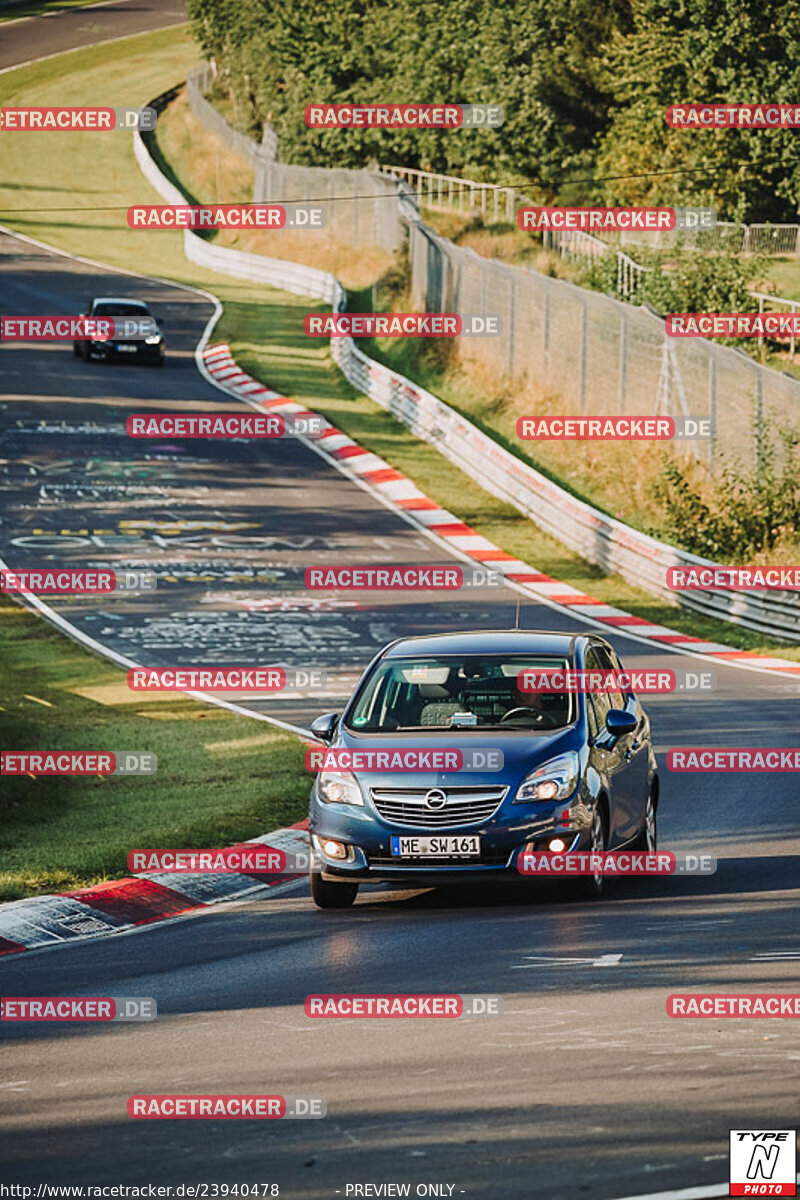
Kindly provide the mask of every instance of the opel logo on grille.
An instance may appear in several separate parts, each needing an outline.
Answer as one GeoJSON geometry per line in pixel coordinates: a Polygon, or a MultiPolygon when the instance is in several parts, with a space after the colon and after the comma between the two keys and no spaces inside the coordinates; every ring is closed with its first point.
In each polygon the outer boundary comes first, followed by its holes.
{"type": "Polygon", "coordinates": [[[447,805],[447,798],[445,792],[440,789],[430,789],[425,796],[425,801],[428,808],[435,810],[441,810],[447,805]]]}

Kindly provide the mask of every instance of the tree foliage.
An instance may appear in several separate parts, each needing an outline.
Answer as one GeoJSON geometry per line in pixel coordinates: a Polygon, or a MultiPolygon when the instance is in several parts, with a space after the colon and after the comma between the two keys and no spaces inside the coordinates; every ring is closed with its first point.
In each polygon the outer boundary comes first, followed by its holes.
{"type": "Polygon", "coordinates": [[[797,0],[760,0],[756,6],[732,0],[450,0],[188,0],[195,33],[202,50],[218,64],[218,85],[232,101],[241,127],[259,132],[267,122],[277,131],[282,159],[300,164],[358,166],[374,160],[516,184],[537,199],[571,203],[671,203],[711,205],[726,219],[794,221],[800,193],[800,164],[795,131],[678,131],[666,127],[665,108],[679,102],[796,101],[800,93],[800,11],[797,0]],[[306,129],[302,115],[307,104],[346,101],[420,103],[465,101],[503,104],[506,124],[494,131],[306,129]]]}

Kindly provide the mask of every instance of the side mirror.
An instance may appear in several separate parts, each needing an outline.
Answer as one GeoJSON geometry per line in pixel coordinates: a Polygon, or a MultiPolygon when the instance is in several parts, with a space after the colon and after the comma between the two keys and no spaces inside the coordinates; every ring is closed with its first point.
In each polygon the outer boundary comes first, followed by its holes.
{"type": "Polygon", "coordinates": [[[317,717],[310,725],[310,731],[319,739],[324,742],[329,742],[333,739],[334,732],[339,720],[340,714],[332,712],[317,717]]]}
{"type": "Polygon", "coordinates": [[[632,713],[626,710],[612,709],[607,713],[605,725],[607,730],[615,740],[627,734],[631,733],[637,728],[638,722],[637,717],[632,713]]]}

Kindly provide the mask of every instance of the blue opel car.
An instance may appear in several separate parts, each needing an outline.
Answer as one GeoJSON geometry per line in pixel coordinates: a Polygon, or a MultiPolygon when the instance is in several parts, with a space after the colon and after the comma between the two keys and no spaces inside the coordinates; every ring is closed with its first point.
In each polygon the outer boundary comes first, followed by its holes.
{"type": "MultiPolygon", "coordinates": [[[[530,631],[483,631],[405,638],[391,643],[371,662],[343,712],[317,717],[310,729],[325,747],[349,750],[492,748],[503,753],[500,770],[318,771],[309,803],[312,846],[311,895],[319,908],[344,908],[355,902],[360,882],[387,881],[398,888],[435,887],[449,882],[521,880],[516,861],[521,852],[636,849],[655,851],[659,782],[648,717],[635,695],[618,692],[584,693],[520,691],[522,670],[622,670],[616,651],[601,637],[530,631]]],[[[602,874],[569,882],[593,898],[605,890],[602,874]]]]}

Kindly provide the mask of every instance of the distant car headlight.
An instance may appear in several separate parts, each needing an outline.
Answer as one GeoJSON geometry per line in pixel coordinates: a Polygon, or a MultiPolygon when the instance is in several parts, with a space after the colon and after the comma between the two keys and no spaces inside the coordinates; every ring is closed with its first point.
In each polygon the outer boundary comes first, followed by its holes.
{"type": "Polygon", "coordinates": [[[339,773],[321,772],[318,779],[317,788],[318,798],[325,803],[333,803],[364,806],[364,801],[361,790],[354,776],[350,773],[345,772],[339,773]]]}
{"type": "Polygon", "coordinates": [[[563,800],[570,796],[576,788],[580,777],[580,761],[577,752],[570,751],[548,761],[527,776],[520,786],[514,799],[514,803],[530,803],[540,801],[563,800]]]}
{"type": "Polygon", "coordinates": [[[148,336],[144,339],[146,344],[152,345],[157,344],[161,341],[161,337],[160,333],[156,333],[148,336]]]}

